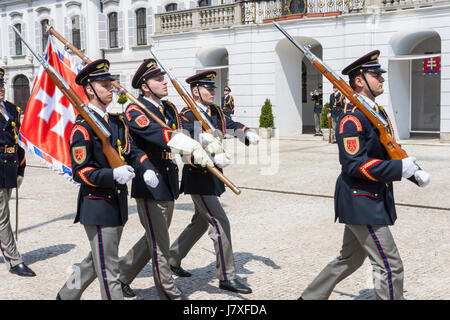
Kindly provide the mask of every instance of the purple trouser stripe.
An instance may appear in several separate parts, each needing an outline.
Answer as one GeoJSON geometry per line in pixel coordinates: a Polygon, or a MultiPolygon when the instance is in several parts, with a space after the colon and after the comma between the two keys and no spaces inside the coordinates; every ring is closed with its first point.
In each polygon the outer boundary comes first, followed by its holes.
{"type": "Polygon", "coordinates": [[[390,295],[389,300],[393,300],[394,298],[394,291],[392,283],[392,272],[387,258],[384,252],[380,242],[373,229],[369,224],[368,226],[367,226],[372,237],[383,260],[384,265],[388,275],[389,297],[390,295]]]}
{"type": "Polygon", "coordinates": [[[227,280],[227,276],[226,272],[224,255],[223,251],[221,235],[220,230],[218,224],[216,220],[211,213],[203,197],[200,195],[201,200],[203,204],[207,210],[213,222],[216,229],[218,235],[219,253],[221,261],[223,276],[224,274],[224,278],[225,282],[227,280]]]}
{"type": "Polygon", "coordinates": [[[108,284],[106,269],[104,258],[104,253],[102,235],[100,226],[97,226],[98,242],[99,252],[101,267],[101,271],[105,290],[108,300],[111,300],[111,297],[108,284]]]}
{"type": "Polygon", "coordinates": [[[162,290],[164,294],[168,300],[171,300],[170,296],[167,293],[164,289],[162,283],[159,267],[159,264],[157,252],[157,246],[155,237],[152,224],[147,200],[144,200],[145,204],[146,215],[148,219],[151,236],[152,240],[154,260],[155,268],[156,268],[161,287],[162,290]]]}

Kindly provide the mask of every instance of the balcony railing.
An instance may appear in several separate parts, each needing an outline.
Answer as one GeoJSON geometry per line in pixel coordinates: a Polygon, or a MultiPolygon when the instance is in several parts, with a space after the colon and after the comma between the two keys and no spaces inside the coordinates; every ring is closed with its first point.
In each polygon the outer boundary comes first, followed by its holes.
{"type": "Polygon", "coordinates": [[[236,25],[262,23],[268,19],[274,19],[282,17],[297,18],[305,16],[310,17],[345,14],[359,11],[365,8],[365,0],[273,0],[269,1],[263,0],[257,0],[249,1],[241,0],[230,4],[196,8],[192,9],[156,14],[155,17],[155,35],[162,34],[166,34],[218,28],[226,28],[236,25]]]}
{"type": "Polygon", "coordinates": [[[429,7],[437,5],[441,5],[446,3],[449,4],[449,1],[439,0],[381,0],[380,3],[381,3],[381,7],[386,11],[401,9],[409,9],[416,8],[429,7]]]}

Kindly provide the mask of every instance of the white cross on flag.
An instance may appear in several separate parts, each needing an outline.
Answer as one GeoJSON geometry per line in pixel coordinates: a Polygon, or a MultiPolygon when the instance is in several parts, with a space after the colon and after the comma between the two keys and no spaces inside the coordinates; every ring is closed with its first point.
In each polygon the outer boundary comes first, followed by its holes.
{"type": "Polygon", "coordinates": [[[424,58],[423,61],[423,74],[426,75],[439,75],[440,73],[440,57],[432,57],[428,58],[424,58]]]}
{"type": "MultiPolygon", "coordinates": [[[[20,131],[19,139],[19,143],[32,154],[36,156],[47,165],[58,171],[71,177],[72,175],[71,170],[68,140],[69,135],[76,118],[77,112],[48,76],[42,66],[35,79],[20,131]]],[[[78,94],[85,101],[87,100],[81,87],[75,84],[75,78],[80,69],[79,66],[72,62],[67,53],[58,50],[53,42],[52,36],[49,36],[49,41],[47,45],[45,60],[59,72],[66,81],[78,94]]]]}

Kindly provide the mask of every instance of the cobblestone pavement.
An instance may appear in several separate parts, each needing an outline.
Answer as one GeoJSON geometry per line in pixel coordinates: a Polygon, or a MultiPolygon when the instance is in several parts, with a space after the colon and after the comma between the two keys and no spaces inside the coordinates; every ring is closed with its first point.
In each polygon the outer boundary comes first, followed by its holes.
{"type": "MultiPolygon", "coordinates": [[[[334,186],[339,170],[337,146],[310,135],[282,139],[262,140],[260,146],[247,149],[233,139],[226,139],[227,151],[235,155],[247,153],[245,158],[235,158],[237,163],[225,169],[226,176],[243,190],[238,197],[229,190],[220,198],[231,222],[233,246],[238,276],[251,286],[253,294],[242,295],[220,290],[215,275],[215,256],[212,242],[206,233],[199,241],[184,260],[182,266],[193,273],[192,278],[176,278],[175,282],[189,299],[297,299],[305,288],[330,260],[336,257],[340,248],[343,225],[334,222],[333,201],[334,186]],[[262,157],[267,148],[272,151],[269,159],[262,157]],[[257,189],[287,191],[291,194],[256,190],[257,189]]],[[[90,252],[84,230],[80,224],[73,224],[78,188],[63,177],[46,168],[29,156],[25,177],[20,193],[20,218],[19,249],[25,261],[38,275],[33,278],[21,278],[8,272],[4,259],[0,256],[0,299],[53,299],[70,274],[71,265],[79,262],[90,252]]],[[[391,229],[403,260],[405,269],[405,298],[410,299],[450,299],[450,194],[447,182],[450,175],[450,145],[428,139],[402,141],[404,149],[420,161],[420,165],[431,174],[431,185],[422,190],[408,181],[395,182],[398,217],[396,224],[391,229]]],[[[360,269],[339,284],[330,299],[374,299],[370,265],[367,260],[360,269]]],[[[135,202],[132,198],[129,203],[129,220],[124,229],[119,251],[122,256],[144,233],[139,221],[135,202]]],[[[190,197],[182,195],[176,203],[170,234],[173,241],[189,222],[194,210],[190,197]]],[[[158,299],[153,280],[151,266],[147,265],[132,284],[138,299],[158,299]]],[[[84,292],[83,299],[100,299],[99,286],[97,280],[84,292]]],[[[15,197],[10,201],[12,226],[15,227],[15,197]]]]}

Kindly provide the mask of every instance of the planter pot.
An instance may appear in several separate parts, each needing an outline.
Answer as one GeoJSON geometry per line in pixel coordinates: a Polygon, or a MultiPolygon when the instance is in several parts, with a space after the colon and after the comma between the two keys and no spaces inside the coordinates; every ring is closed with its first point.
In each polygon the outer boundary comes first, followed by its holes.
{"type": "Polygon", "coordinates": [[[265,19],[264,18],[263,23],[270,23],[274,21],[282,21],[286,20],[299,19],[303,18],[303,14],[291,14],[293,15],[289,15],[276,18],[265,19]]]}
{"type": "Polygon", "coordinates": [[[271,139],[273,137],[274,133],[274,129],[272,128],[259,128],[258,131],[258,135],[263,139],[271,139]]]}
{"type": "Polygon", "coordinates": [[[318,17],[322,17],[324,16],[323,13],[308,13],[307,16],[309,18],[318,17]]]}
{"type": "Polygon", "coordinates": [[[341,11],[338,11],[334,12],[328,12],[324,13],[325,18],[326,17],[331,16],[337,16],[342,15],[342,12],[341,11]]]}

